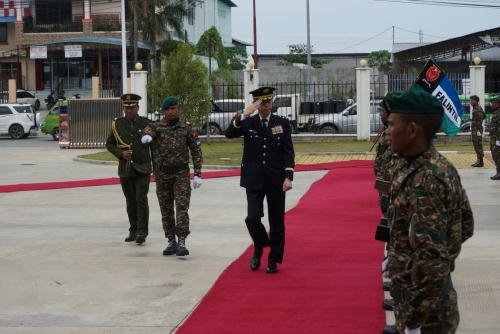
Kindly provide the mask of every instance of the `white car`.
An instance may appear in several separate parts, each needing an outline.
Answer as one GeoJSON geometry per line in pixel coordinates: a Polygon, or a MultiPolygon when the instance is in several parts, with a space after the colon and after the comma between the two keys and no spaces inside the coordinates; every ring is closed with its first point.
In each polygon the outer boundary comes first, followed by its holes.
{"type": "Polygon", "coordinates": [[[26,104],[0,104],[0,135],[8,134],[14,139],[27,138],[32,130],[36,128],[35,119],[35,114],[33,111],[31,106],[26,104]]]}
{"type": "Polygon", "coordinates": [[[38,98],[37,98],[35,94],[22,89],[18,89],[16,94],[17,98],[17,103],[27,104],[31,105],[34,110],[36,111],[40,109],[40,102],[38,98]]]}

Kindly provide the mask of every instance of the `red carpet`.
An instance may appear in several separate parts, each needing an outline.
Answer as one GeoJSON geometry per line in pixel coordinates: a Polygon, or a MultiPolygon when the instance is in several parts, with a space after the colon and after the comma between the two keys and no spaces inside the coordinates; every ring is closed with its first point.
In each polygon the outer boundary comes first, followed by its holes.
{"type": "Polygon", "coordinates": [[[183,334],[196,333],[309,333],[356,334],[379,333],[385,325],[385,314],[381,307],[382,296],[380,267],[383,255],[383,244],[374,240],[374,233],[380,214],[377,202],[377,195],[374,189],[373,164],[367,161],[333,163],[331,167],[348,167],[334,169],[311,187],[296,207],[286,214],[287,235],[285,257],[278,274],[270,275],[263,272],[267,261],[267,252],[263,257],[263,266],[256,272],[250,271],[248,263],[252,252],[251,247],[225,270],[215,284],[177,333],[183,334]]]}
{"type": "MultiPolygon", "coordinates": [[[[55,182],[21,184],[5,185],[0,185],[0,193],[24,191],[48,190],[68,188],[89,187],[98,186],[115,185],[120,183],[119,178],[115,177],[113,178],[96,179],[86,180],[55,182]]],[[[344,162],[340,163],[327,163],[312,165],[296,165],[296,171],[303,171],[326,170],[339,166],[348,166],[353,162],[344,162]]],[[[216,178],[238,176],[240,175],[240,169],[236,170],[231,170],[208,172],[203,173],[203,178],[207,179],[212,178],[216,178]]],[[[371,162],[365,162],[365,164],[369,164],[371,162]]],[[[153,177],[151,181],[155,181],[153,177]]]]}

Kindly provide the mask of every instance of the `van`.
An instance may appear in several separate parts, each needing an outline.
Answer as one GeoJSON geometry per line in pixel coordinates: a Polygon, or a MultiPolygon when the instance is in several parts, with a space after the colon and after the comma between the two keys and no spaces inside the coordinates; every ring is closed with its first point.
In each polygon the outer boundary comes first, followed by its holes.
{"type": "Polygon", "coordinates": [[[31,106],[26,104],[0,104],[0,135],[8,134],[12,139],[19,139],[28,137],[33,129],[36,129],[35,114],[31,106]]]}

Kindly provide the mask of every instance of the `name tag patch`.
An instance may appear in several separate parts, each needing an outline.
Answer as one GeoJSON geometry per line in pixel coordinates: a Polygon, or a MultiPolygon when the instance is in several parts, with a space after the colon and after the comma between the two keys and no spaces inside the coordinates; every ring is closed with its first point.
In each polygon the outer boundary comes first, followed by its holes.
{"type": "Polygon", "coordinates": [[[271,127],[272,132],[274,135],[278,134],[282,134],[284,133],[283,128],[281,125],[278,125],[276,126],[272,128],[271,127]]]}

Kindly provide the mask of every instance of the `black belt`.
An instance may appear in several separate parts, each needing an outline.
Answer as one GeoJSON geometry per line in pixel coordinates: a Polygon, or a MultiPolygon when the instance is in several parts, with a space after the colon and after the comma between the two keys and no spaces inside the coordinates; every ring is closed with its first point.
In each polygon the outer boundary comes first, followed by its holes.
{"type": "Polygon", "coordinates": [[[186,169],[189,169],[189,167],[188,163],[184,164],[175,166],[162,166],[158,169],[162,172],[170,174],[176,173],[186,169]]]}

